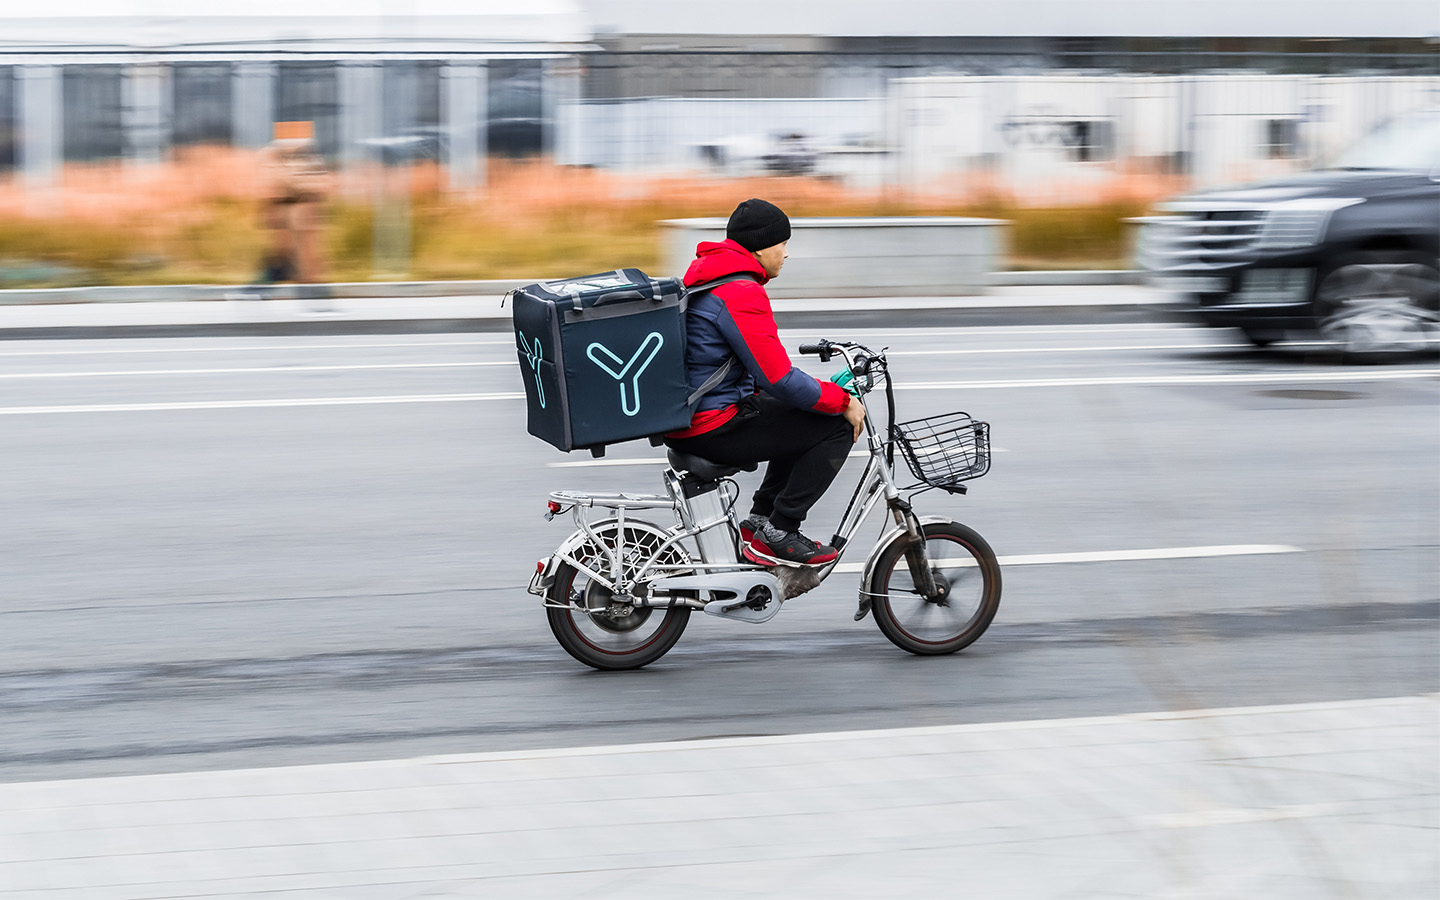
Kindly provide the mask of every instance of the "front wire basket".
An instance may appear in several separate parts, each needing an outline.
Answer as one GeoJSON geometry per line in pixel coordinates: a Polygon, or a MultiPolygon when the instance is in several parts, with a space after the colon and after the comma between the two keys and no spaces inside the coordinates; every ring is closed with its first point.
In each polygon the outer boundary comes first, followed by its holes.
{"type": "Polygon", "coordinates": [[[892,435],[913,474],[922,482],[936,488],[954,491],[958,483],[985,475],[990,465],[989,423],[975,420],[965,412],[957,412],[894,424],[892,435]]]}

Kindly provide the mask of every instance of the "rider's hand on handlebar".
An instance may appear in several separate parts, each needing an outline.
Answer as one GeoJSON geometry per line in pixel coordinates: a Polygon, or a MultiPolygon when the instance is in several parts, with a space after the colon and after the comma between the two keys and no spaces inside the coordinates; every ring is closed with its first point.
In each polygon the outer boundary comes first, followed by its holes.
{"type": "Polygon", "coordinates": [[[844,419],[851,424],[853,432],[852,442],[857,442],[864,429],[865,409],[859,398],[852,395],[849,400],[849,404],[843,412],[844,419]]]}

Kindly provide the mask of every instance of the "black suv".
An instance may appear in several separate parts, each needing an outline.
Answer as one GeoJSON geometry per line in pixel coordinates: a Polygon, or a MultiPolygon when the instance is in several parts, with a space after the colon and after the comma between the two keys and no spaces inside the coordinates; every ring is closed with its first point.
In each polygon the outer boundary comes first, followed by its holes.
{"type": "Polygon", "coordinates": [[[1440,128],[1440,108],[1395,119],[1369,135],[1330,166],[1280,180],[1189,194],[1158,206],[1162,215],[1150,220],[1141,233],[1139,259],[1152,282],[1175,293],[1189,315],[1212,327],[1239,327],[1254,344],[1262,346],[1287,336],[1319,336],[1351,355],[1364,356],[1432,348],[1440,342],[1440,128]]]}

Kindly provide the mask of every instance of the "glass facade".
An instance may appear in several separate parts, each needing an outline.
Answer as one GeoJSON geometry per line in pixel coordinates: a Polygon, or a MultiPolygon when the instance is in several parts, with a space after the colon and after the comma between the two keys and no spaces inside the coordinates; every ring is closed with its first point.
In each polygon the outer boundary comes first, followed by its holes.
{"type": "Polygon", "coordinates": [[[277,67],[275,90],[275,121],[308,121],[313,123],[316,143],[321,153],[332,159],[337,157],[340,147],[338,65],[333,62],[280,63],[277,67]]]}
{"type": "Polygon", "coordinates": [[[122,129],[122,67],[118,65],[68,65],[63,67],[62,86],[62,123],[63,159],[68,162],[86,162],[119,158],[124,151],[124,137],[122,129]]]}
{"type": "Polygon", "coordinates": [[[170,70],[173,93],[172,118],[172,143],[177,146],[201,144],[230,144],[233,139],[233,104],[231,78],[234,67],[227,63],[182,63],[173,65],[170,70]]]}
{"type": "Polygon", "coordinates": [[[532,155],[541,152],[544,109],[542,62],[538,60],[491,60],[488,66],[488,145],[490,154],[506,156],[532,155]]]}
{"type": "Polygon", "coordinates": [[[0,66],[0,171],[9,171],[17,165],[19,155],[18,114],[18,86],[15,68],[10,66],[0,66]]]}
{"type": "Polygon", "coordinates": [[[441,110],[440,75],[442,64],[437,61],[387,61],[383,66],[381,76],[381,116],[382,134],[387,138],[405,141],[394,145],[397,157],[417,159],[441,159],[444,151],[444,136],[441,110]]]}

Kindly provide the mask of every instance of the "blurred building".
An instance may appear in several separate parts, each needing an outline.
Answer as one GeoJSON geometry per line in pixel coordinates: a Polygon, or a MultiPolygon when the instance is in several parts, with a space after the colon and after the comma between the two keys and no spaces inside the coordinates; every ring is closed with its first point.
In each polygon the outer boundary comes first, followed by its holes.
{"type": "Polygon", "coordinates": [[[0,170],[14,169],[33,182],[47,182],[62,163],[120,158],[160,160],[173,148],[204,143],[256,148],[270,142],[274,122],[311,121],[321,152],[342,165],[369,160],[431,157],[446,162],[453,184],[474,182],[487,154],[527,154],[545,151],[550,134],[544,126],[556,90],[572,81],[576,56],[592,48],[580,8],[574,0],[532,0],[519,4],[490,0],[251,0],[238,6],[192,8],[163,0],[134,0],[122,16],[113,0],[49,0],[28,11],[7,3],[0,13],[0,170]]]}
{"type": "Polygon", "coordinates": [[[1420,106],[1440,104],[1440,18],[1430,0],[1378,0],[1360,5],[1289,0],[1009,0],[931,0],[776,2],[737,0],[722,5],[660,4],[638,0],[590,0],[588,7],[599,52],[588,55],[581,99],[559,111],[574,118],[561,128],[559,160],[618,168],[699,168],[721,173],[803,172],[861,183],[921,187],[973,177],[1014,193],[1044,195],[1060,183],[1081,187],[1148,172],[1172,173],[1205,184],[1254,177],[1314,164],[1353,141],[1380,119],[1420,106]]]}
{"type": "Polygon", "coordinates": [[[1373,0],[1364,4],[1237,0],[1013,0],[1002,4],[977,0],[739,0],[707,5],[651,0],[533,0],[523,5],[487,0],[253,0],[240,8],[191,12],[164,0],[132,0],[123,16],[106,0],[53,0],[32,10],[0,10],[0,169],[46,184],[64,163],[121,158],[162,160],[175,148],[199,144],[263,146],[277,121],[312,121],[322,152],[342,166],[377,160],[438,158],[456,187],[483,180],[487,154],[552,154],[560,163],[624,168],[822,174],[858,181],[918,184],[958,173],[986,172],[1013,182],[1047,178],[1104,179],[1125,168],[1161,168],[1207,181],[1310,162],[1358,135],[1376,118],[1436,101],[1440,21],[1430,0],[1373,0]]]}
{"type": "Polygon", "coordinates": [[[1210,186],[1279,176],[1328,161],[1382,121],[1413,110],[1440,105],[1440,75],[1304,75],[1226,72],[1176,75],[1080,74],[1071,73],[1024,76],[929,76],[894,80],[884,103],[891,124],[889,176],[899,183],[919,186],[968,175],[984,175],[1021,198],[1040,199],[1061,184],[1082,192],[1123,178],[1150,175],[1184,175],[1197,186],[1210,186]]]}

